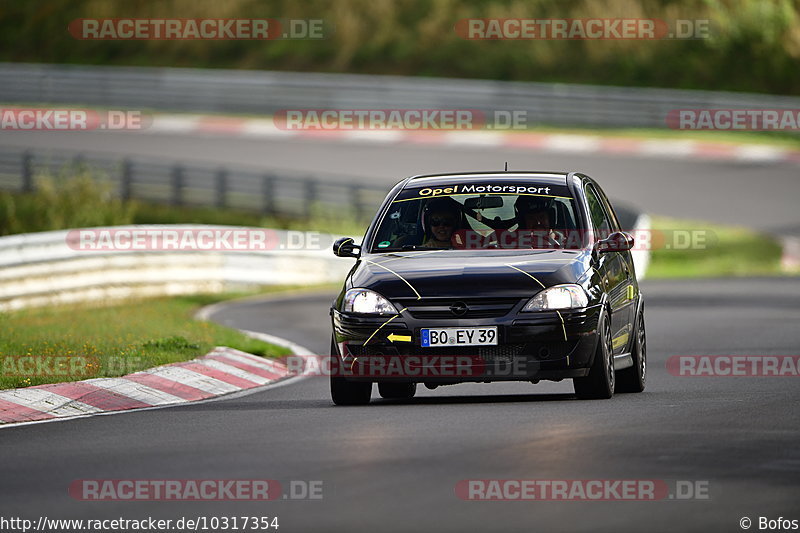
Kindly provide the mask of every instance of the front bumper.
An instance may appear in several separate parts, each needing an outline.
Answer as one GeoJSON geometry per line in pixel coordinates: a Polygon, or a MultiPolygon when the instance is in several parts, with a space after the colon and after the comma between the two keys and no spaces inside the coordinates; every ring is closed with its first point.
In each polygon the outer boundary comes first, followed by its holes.
{"type": "Polygon", "coordinates": [[[393,317],[372,317],[343,313],[335,309],[330,310],[337,352],[334,356],[337,372],[348,379],[381,381],[385,380],[422,382],[436,384],[468,382],[555,380],[586,376],[596,348],[596,332],[601,306],[597,305],[581,309],[524,313],[514,311],[502,317],[465,319],[461,318],[414,318],[407,309],[393,317]],[[498,346],[421,347],[421,328],[470,327],[475,326],[498,326],[498,346]]]}

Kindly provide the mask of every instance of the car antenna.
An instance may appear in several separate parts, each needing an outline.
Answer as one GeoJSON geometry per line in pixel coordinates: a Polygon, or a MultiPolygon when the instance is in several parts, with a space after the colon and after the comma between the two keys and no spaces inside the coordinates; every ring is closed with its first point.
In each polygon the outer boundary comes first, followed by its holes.
{"type": "Polygon", "coordinates": [[[508,169],[508,163],[506,160],[505,165],[504,171],[506,171],[507,173],[508,169]]]}

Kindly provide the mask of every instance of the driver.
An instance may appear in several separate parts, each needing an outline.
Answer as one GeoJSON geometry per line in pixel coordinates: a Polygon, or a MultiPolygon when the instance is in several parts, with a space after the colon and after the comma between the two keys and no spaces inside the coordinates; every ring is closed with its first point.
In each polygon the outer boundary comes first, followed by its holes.
{"type": "Polygon", "coordinates": [[[560,247],[560,235],[553,230],[551,211],[552,200],[548,198],[525,196],[519,196],[514,204],[516,221],[518,225],[518,232],[530,232],[532,248],[545,248],[560,247]]]}

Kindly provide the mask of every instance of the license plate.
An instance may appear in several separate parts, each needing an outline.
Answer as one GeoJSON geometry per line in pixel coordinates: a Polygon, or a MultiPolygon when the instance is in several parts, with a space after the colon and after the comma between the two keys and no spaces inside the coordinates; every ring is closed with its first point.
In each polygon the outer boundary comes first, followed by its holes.
{"type": "Polygon", "coordinates": [[[473,327],[451,328],[425,328],[421,329],[421,347],[465,346],[498,345],[497,326],[490,327],[473,327]]]}

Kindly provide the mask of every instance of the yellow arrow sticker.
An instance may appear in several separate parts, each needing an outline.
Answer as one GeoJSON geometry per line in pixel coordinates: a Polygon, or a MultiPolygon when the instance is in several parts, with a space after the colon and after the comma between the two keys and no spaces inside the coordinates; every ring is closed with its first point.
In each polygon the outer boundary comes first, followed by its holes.
{"type": "Polygon", "coordinates": [[[411,342],[411,336],[403,335],[398,335],[393,333],[389,335],[388,334],[387,339],[391,342],[399,341],[402,342],[411,342]]]}

